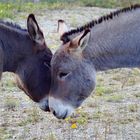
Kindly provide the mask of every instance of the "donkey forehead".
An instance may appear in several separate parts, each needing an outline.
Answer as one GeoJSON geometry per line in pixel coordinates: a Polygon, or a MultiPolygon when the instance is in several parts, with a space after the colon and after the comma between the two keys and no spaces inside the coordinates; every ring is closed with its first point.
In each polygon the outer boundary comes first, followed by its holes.
{"type": "Polygon", "coordinates": [[[52,61],[56,60],[54,59],[61,60],[64,58],[71,58],[70,55],[69,50],[70,42],[69,42],[65,44],[62,44],[59,48],[59,50],[58,48],[54,55],[52,59],[52,61]]]}
{"type": "Polygon", "coordinates": [[[64,69],[63,68],[67,69],[71,69],[78,65],[79,65],[80,62],[79,62],[78,58],[75,57],[64,50],[58,50],[54,55],[51,61],[51,66],[52,64],[53,69],[62,69],[60,68],[64,69]]]}
{"type": "Polygon", "coordinates": [[[64,44],[61,46],[60,47],[55,53],[52,58],[51,64],[53,65],[57,65],[56,64],[61,62],[62,63],[66,63],[69,62],[67,63],[75,62],[80,60],[81,61],[83,57],[83,56],[80,52],[79,55],[75,55],[77,54],[71,51],[73,50],[69,47],[70,45],[70,43],[66,43],[68,44],[64,44]]]}
{"type": "Polygon", "coordinates": [[[63,60],[70,59],[70,57],[67,51],[64,50],[66,49],[59,48],[55,53],[52,58],[51,63],[52,65],[56,65],[56,63],[63,62],[63,60]]]}

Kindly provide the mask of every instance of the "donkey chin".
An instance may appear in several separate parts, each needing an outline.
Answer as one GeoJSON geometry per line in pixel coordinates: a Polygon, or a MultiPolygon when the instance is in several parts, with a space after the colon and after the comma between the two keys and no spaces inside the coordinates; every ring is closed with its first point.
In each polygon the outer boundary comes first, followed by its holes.
{"type": "Polygon", "coordinates": [[[53,97],[49,97],[49,106],[50,110],[54,115],[55,116],[59,119],[64,119],[71,115],[72,115],[73,111],[74,113],[75,108],[69,104],[64,101],[61,100],[53,97]]]}

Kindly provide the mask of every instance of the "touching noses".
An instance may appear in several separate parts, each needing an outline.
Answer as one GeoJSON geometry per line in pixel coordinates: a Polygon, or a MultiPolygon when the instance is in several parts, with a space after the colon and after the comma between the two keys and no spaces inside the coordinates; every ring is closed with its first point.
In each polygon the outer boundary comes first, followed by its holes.
{"type": "Polygon", "coordinates": [[[53,97],[49,97],[49,107],[51,112],[59,119],[64,119],[71,115],[74,111],[74,108],[70,105],[69,104],[64,102],[65,101],[62,101],[59,99],[53,97]]]}

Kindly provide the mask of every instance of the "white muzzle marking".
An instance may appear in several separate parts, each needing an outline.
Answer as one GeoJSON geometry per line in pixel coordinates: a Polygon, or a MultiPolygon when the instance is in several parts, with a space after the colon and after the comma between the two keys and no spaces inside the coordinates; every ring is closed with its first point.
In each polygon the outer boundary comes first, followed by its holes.
{"type": "Polygon", "coordinates": [[[69,116],[74,112],[74,107],[73,107],[67,103],[59,99],[53,97],[49,97],[49,107],[52,113],[53,111],[53,114],[55,110],[55,116],[60,119],[64,119],[69,116]]]}

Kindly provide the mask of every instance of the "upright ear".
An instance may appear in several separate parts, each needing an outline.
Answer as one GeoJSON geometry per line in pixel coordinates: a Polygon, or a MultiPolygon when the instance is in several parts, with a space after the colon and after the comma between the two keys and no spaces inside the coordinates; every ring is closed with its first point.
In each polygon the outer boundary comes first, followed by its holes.
{"type": "Polygon", "coordinates": [[[58,25],[57,32],[59,33],[60,37],[66,32],[68,31],[68,27],[65,22],[64,20],[58,20],[58,25]]]}
{"type": "Polygon", "coordinates": [[[69,49],[70,50],[73,52],[79,52],[80,50],[80,52],[84,50],[87,46],[89,39],[90,35],[90,31],[91,30],[87,29],[85,30],[81,33],[81,34],[76,37],[70,42],[69,49]]]}
{"type": "Polygon", "coordinates": [[[27,26],[30,37],[33,41],[41,45],[45,43],[43,42],[45,42],[43,33],[40,29],[34,15],[32,14],[31,13],[28,17],[27,22],[27,26]]]}

